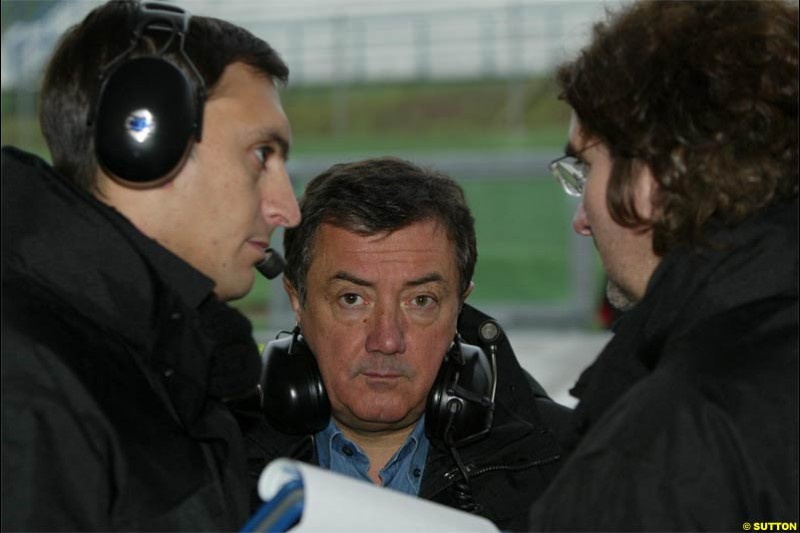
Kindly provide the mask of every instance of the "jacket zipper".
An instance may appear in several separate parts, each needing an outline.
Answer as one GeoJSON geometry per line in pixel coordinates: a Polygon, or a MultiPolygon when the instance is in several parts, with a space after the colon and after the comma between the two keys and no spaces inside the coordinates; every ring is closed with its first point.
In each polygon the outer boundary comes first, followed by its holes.
{"type": "MultiPolygon", "coordinates": [[[[464,466],[470,478],[477,477],[489,472],[502,470],[509,471],[517,471],[535,467],[544,466],[554,463],[560,459],[562,455],[557,455],[544,459],[542,459],[519,465],[493,465],[484,467],[473,471],[476,465],[472,464],[464,466]]],[[[428,496],[431,499],[446,489],[452,486],[457,476],[461,476],[458,468],[452,468],[443,475],[446,481],[428,496]]]]}

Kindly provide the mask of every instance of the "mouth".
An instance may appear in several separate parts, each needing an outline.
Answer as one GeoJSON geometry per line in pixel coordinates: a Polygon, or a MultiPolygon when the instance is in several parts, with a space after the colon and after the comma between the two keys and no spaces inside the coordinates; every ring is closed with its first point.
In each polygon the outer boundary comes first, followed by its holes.
{"type": "Polygon", "coordinates": [[[256,253],[253,259],[254,264],[258,264],[265,260],[265,253],[269,246],[268,242],[257,240],[248,240],[247,243],[251,249],[255,251],[256,253]]]}
{"type": "Polygon", "coordinates": [[[269,241],[249,240],[248,239],[247,244],[254,248],[258,252],[258,256],[257,260],[260,262],[264,259],[266,250],[269,248],[269,241]]]}
{"type": "Polygon", "coordinates": [[[248,240],[247,243],[256,248],[260,250],[262,253],[266,251],[267,248],[269,248],[269,242],[267,241],[252,240],[248,240]]]}
{"type": "Polygon", "coordinates": [[[387,380],[398,379],[403,377],[401,373],[389,372],[369,371],[371,372],[363,372],[362,375],[369,379],[374,380],[387,380]]]}

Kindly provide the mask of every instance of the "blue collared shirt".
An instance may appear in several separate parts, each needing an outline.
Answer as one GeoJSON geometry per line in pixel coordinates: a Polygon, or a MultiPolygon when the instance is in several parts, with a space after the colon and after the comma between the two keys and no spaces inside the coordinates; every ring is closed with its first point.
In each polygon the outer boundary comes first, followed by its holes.
{"type": "MultiPolygon", "coordinates": [[[[418,494],[428,452],[429,442],[424,432],[424,414],[410,435],[379,473],[383,486],[395,490],[415,496],[418,494]]],[[[315,442],[320,467],[355,478],[372,482],[368,474],[370,464],[367,456],[359,446],[347,439],[332,419],[327,428],[316,434],[315,442]]]]}

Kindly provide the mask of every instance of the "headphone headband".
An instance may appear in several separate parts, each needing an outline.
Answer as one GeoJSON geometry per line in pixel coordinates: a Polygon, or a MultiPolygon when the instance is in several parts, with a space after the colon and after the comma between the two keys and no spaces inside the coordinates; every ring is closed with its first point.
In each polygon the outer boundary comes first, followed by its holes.
{"type": "Polygon", "coordinates": [[[139,21],[134,32],[136,37],[141,37],[145,29],[149,27],[160,29],[171,30],[181,35],[185,35],[188,31],[191,15],[186,10],[174,5],[155,2],[147,2],[139,5],[139,21]],[[168,27],[154,25],[155,22],[168,22],[168,27]]]}

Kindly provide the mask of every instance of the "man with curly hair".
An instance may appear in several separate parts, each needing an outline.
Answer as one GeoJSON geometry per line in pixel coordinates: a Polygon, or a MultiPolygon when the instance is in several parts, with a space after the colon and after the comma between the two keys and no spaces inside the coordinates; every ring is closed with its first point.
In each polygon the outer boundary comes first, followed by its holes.
{"type": "Polygon", "coordinates": [[[798,522],[798,11],[796,3],[765,2],[644,2],[630,5],[595,26],[591,44],[556,73],[562,96],[573,110],[566,155],[550,165],[567,193],[580,198],[573,221],[575,231],[594,240],[608,278],[608,299],[627,313],[615,324],[615,335],[572,391],[581,400],[573,416],[569,460],[531,513],[532,530],[741,530],[762,522],[798,522]]]}

